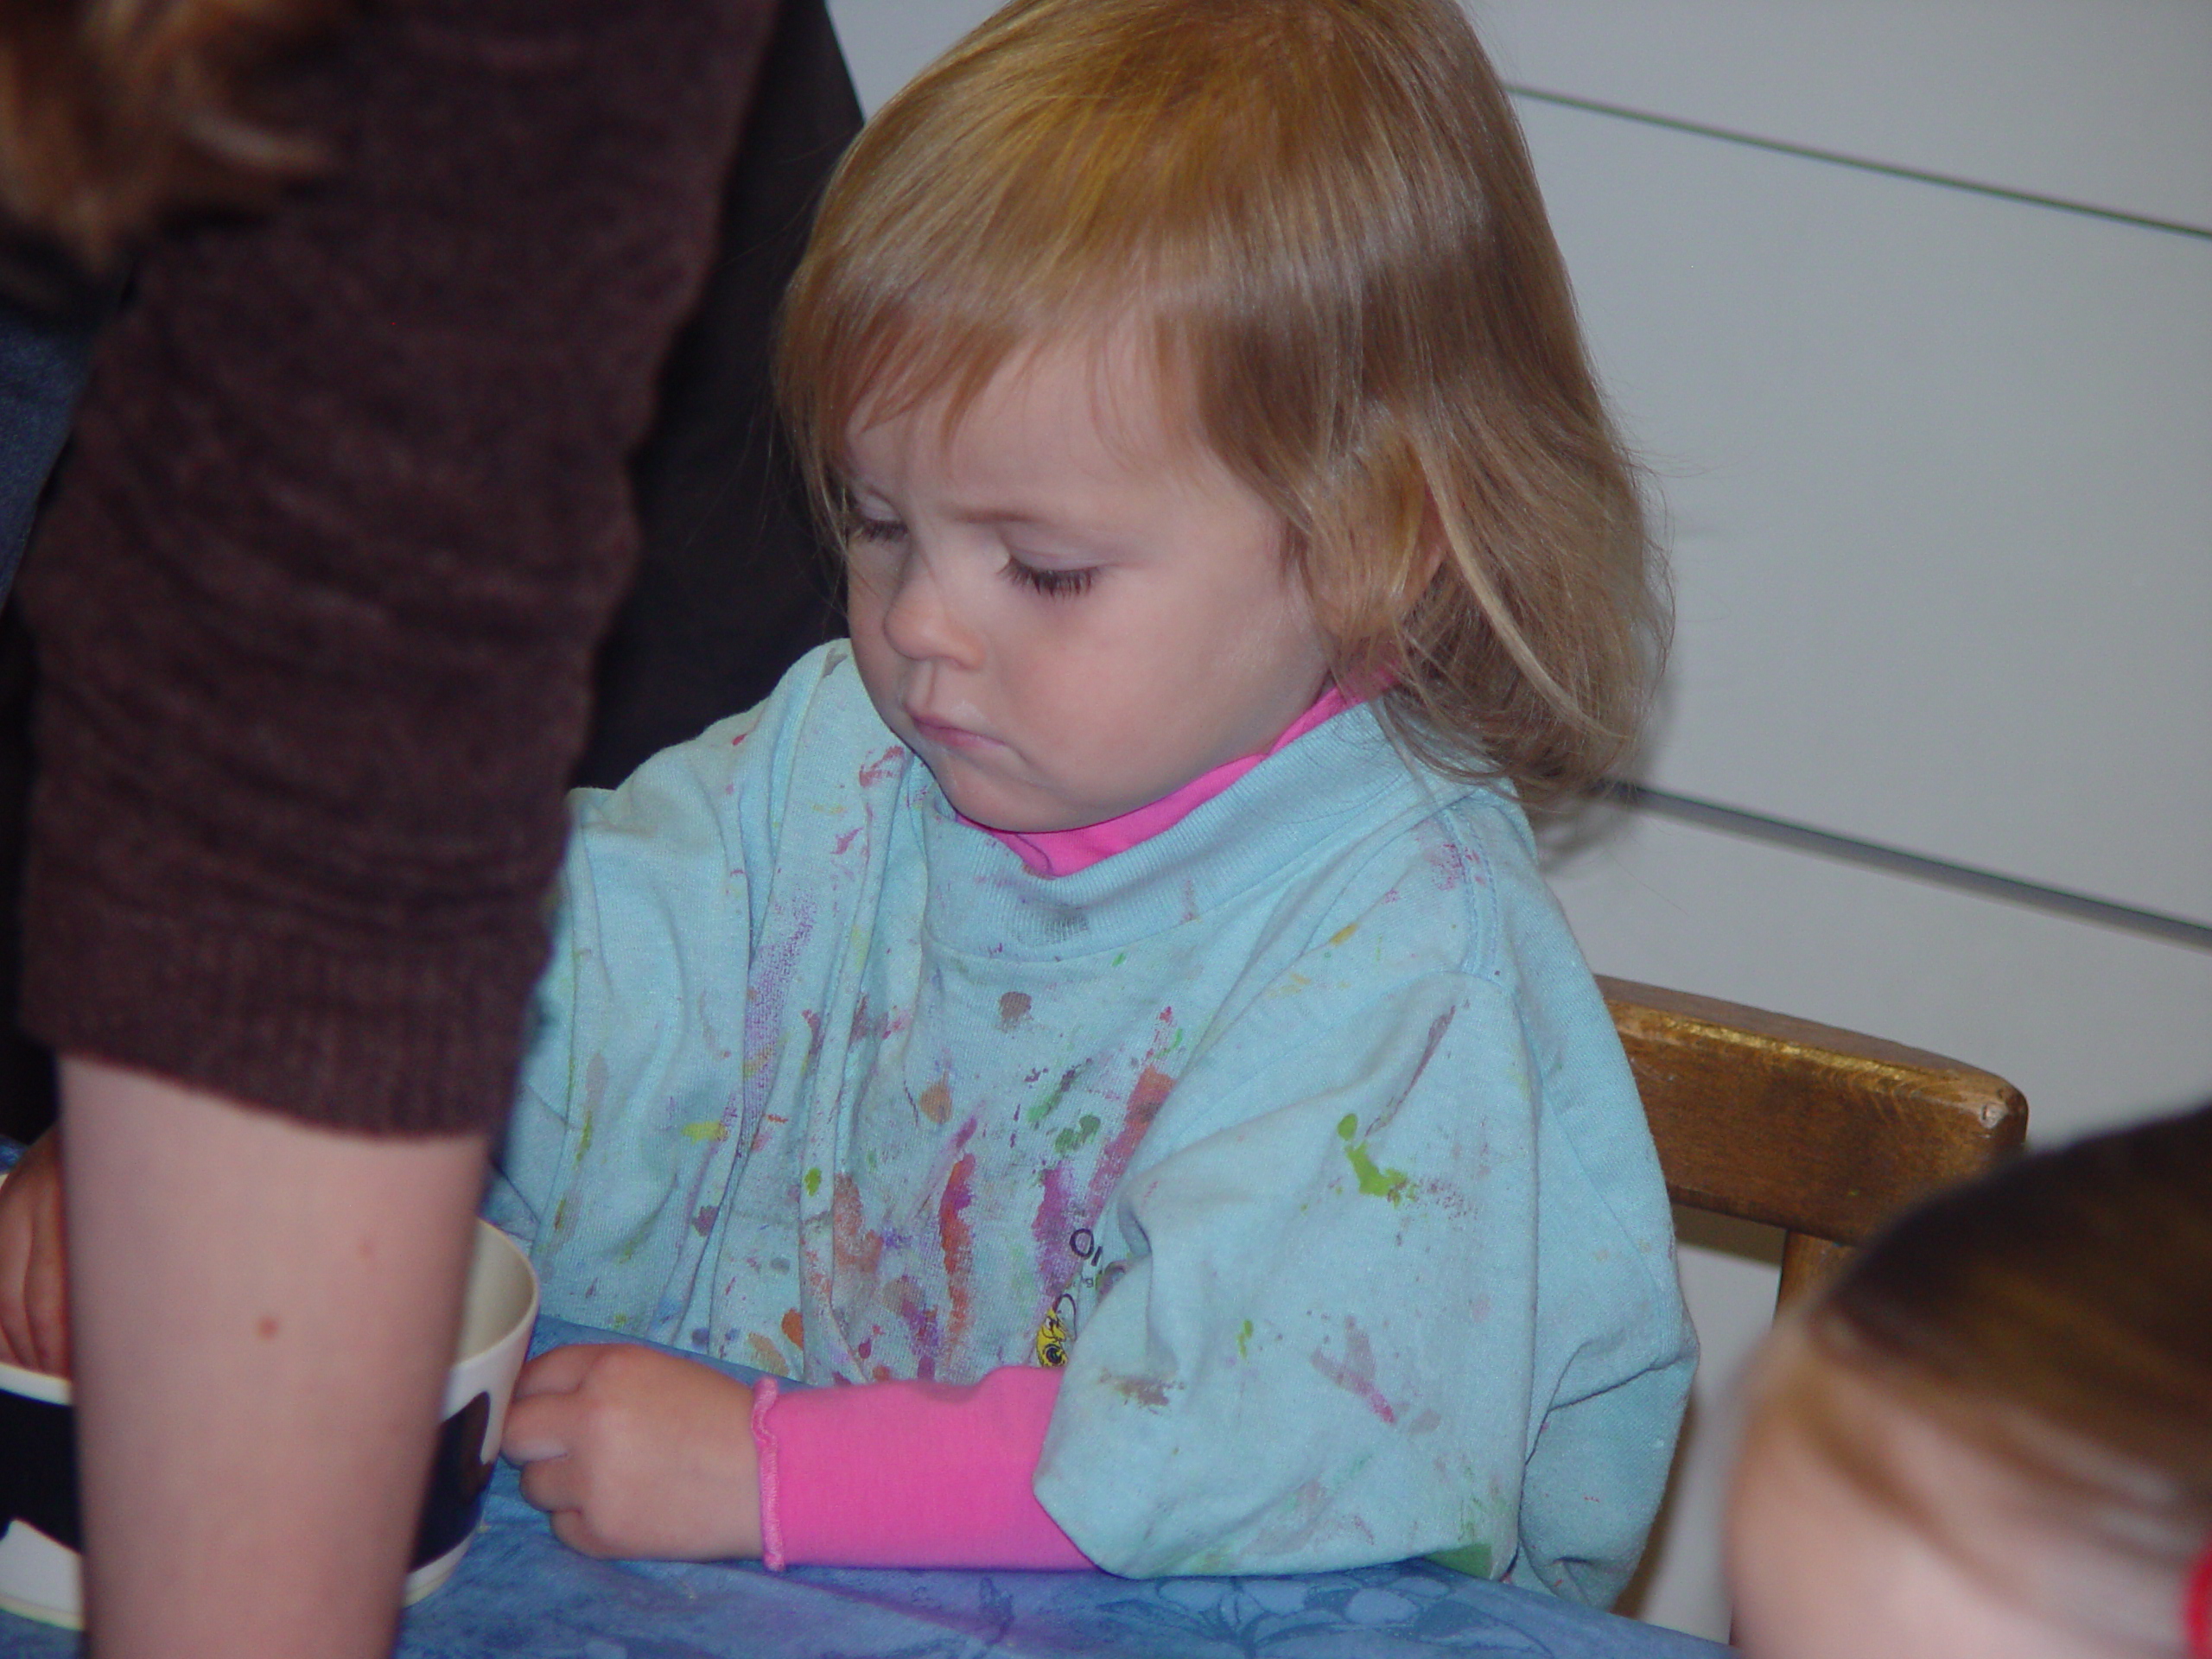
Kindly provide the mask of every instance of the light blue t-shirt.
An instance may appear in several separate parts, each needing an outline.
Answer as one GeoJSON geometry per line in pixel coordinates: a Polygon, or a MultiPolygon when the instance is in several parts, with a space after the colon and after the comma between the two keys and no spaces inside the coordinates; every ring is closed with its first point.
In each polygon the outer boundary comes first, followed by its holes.
{"type": "Polygon", "coordinates": [[[1359,708],[1300,738],[1165,833],[1082,871],[1048,880],[954,813],[926,768],[880,723],[840,641],[795,665],[767,702],[653,759],[617,791],[579,791],[556,929],[493,1213],[530,1243],[550,1312],[819,1382],[916,1377],[953,1382],[1065,1354],[1066,1372],[1034,1484],[1044,1506],[1090,1558],[1122,1574],[1312,1572],[1460,1548],[1478,1568],[1586,1601],[1608,1602],[1632,1567],[1661,1491],[1693,1363],[1660,1171],[1611,1019],[1535,865],[1526,820],[1506,794],[1415,770],[1359,708]]]}

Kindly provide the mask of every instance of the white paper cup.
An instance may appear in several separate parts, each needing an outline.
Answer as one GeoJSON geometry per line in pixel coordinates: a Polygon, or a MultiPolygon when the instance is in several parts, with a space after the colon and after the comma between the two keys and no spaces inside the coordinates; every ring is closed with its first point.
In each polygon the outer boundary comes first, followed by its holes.
{"type": "MultiPolygon", "coordinates": [[[[538,1306],[537,1280],[526,1257],[504,1233],[480,1220],[456,1352],[442,1407],[443,1419],[404,1596],[410,1605],[444,1583],[458,1566],[476,1529],[517,1376],[524,1357],[538,1306]]],[[[81,1629],[79,1536],[73,1416],[68,1381],[0,1363],[0,1608],[51,1624],[81,1629]]]]}

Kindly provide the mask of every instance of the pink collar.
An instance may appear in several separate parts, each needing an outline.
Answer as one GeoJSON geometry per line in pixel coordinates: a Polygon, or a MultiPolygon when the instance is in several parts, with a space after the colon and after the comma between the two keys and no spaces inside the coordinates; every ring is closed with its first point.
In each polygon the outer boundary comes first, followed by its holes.
{"type": "Polygon", "coordinates": [[[1354,704],[1332,682],[1315,702],[1285,730],[1267,750],[1222,763],[1151,804],[1107,821],[1066,830],[1030,832],[1004,831],[977,824],[1014,851],[1033,874],[1055,878],[1080,871],[1168,830],[1197,808],[1222,793],[1263,760],[1354,704]]]}

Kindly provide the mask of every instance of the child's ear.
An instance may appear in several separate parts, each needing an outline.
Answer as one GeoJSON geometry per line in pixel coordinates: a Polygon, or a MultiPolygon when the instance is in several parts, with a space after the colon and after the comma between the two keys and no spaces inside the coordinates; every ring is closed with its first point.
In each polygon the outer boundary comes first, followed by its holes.
{"type": "Polygon", "coordinates": [[[1425,497],[1414,554],[1401,594],[1402,604],[1393,620],[1400,620],[1426,594],[1435,580],[1446,556],[1446,542],[1441,517],[1432,493],[1425,497]]]}
{"type": "Polygon", "coordinates": [[[1332,531],[1318,531],[1294,550],[1294,563],[1303,573],[1317,619],[1338,642],[1390,635],[1429,591],[1448,553],[1441,518],[1430,492],[1422,487],[1418,493],[1376,491],[1366,502],[1351,504],[1332,531]]]}

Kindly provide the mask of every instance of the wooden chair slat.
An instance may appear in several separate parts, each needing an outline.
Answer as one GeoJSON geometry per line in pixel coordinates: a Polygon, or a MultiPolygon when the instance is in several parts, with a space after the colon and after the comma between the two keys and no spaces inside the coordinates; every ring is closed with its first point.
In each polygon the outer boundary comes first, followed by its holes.
{"type": "Polygon", "coordinates": [[[1636,1077],[1672,1197],[1686,1205],[1785,1230],[1783,1301],[1793,1300],[1899,1211],[1942,1186],[1977,1173],[2021,1147],[2028,1110],[2018,1091],[1999,1077],[1938,1055],[1789,1016],[1647,985],[1599,978],[1636,1077]]]}

